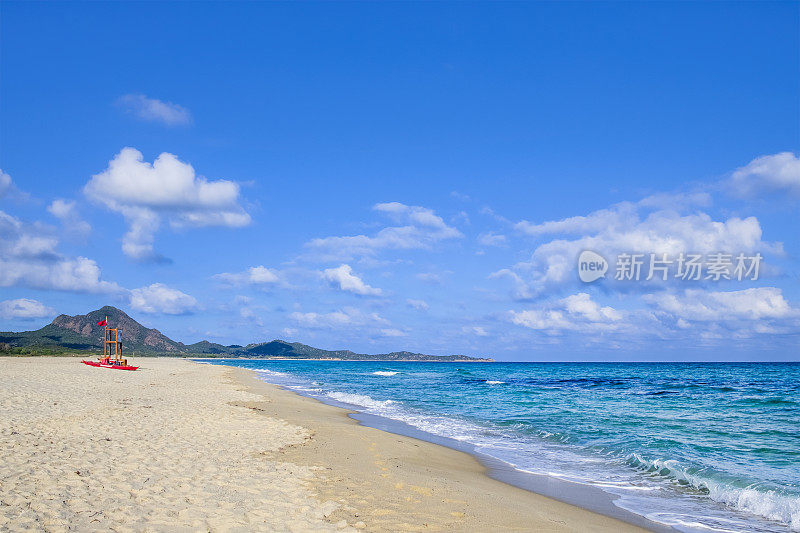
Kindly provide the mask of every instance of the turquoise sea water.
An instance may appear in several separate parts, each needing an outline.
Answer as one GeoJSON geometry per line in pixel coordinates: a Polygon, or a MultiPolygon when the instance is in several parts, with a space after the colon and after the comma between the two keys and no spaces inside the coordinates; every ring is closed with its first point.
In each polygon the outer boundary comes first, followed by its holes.
{"type": "Polygon", "coordinates": [[[430,434],[451,438],[474,446],[477,451],[506,462],[520,470],[592,485],[614,496],[616,506],[683,531],[800,531],[800,364],[708,364],[473,363],[205,360],[209,362],[255,369],[262,379],[325,401],[344,404],[360,411],[403,422],[430,434]]]}

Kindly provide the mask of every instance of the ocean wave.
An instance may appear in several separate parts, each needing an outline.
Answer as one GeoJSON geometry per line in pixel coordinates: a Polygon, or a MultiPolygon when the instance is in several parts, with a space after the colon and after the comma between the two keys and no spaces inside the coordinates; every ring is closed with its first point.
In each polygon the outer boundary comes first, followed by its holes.
{"type": "Polygon", "coordinates": [[[368,408],[382,408],[396,403],[392,400],[377,400],[367,395],[351,393],[335,392],[328,392],[327,396],[332,399],[341,402],[368,408]]]}
{"type": "Polygon", "coordinates": [[[371,375],[382,376],[393,376],[399,373],[396,371],[376,371],[371,373],[373,374],[371,375]]]}
{"type": "Polygon", "coordinates": [[[488,384],[493,385],[500,384],[504,384],[507,382],[496,380],[486,380],[485,383],[488,384]]]}
{"type": "Polygon", "coordinates": [[[681,466],[678,461],[666,459],[647,460],[636,454],[632,454],[627,459],[628,464],[642,470],[671,479],[682,485],[687,485],[716,501],[742,511],[784,523],[793,530],[800,531],[800,496],[785,493],[778,490],[761,487],[756,485],[740,486],[703,476],[700,469],[696,472],[692,469],[681,466]]]}
{"type": "Polygon", "coordinates": [[[260,374],[274,376],[280,376],[285,377],[290,375],[282,372],[281,372],[265,369],[252,369],[256,372],[260,374]]]}

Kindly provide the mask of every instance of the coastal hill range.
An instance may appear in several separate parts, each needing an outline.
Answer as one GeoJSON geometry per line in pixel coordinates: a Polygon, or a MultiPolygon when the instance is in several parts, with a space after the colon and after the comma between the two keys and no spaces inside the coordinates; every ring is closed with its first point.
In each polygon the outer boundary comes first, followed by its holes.
{"type": "Polygon", "coordinates": [[[278,358],[346,360],[443,361],[493,361],[488,358],[478,358],[459,355],[437,356],[404,351],[381,354],[361,354],[346,350],[325,350],[298,343],[292,343],[280,340],[242,345],[223,345],[207,341],[203,341],[188,345],[171,339],[159,331],[142,325],[121,310],[110,305],[88,313],[74,316],[60,315],[49,324],[37,330],[21,332],[0,332],[0,354],[63,354],[79,352],[101,352],[104,327],[96,324],[107,318],[110,325],[121,328],[125,354],[129,356],[164,356],[278,358]]]}

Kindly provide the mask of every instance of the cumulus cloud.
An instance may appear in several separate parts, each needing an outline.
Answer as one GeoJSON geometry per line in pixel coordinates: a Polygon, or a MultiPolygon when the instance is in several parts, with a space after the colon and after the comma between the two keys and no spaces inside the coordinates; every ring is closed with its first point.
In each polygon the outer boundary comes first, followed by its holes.
{"type": "Polygon", "coordinates": [[[463,234],[457,229],[448,225],[433,210],[417,206],[410,206],[396,202],[375,204],[372,209],[387,216],[399,225],[385,227],[372,236],[363,235],[327,237],[314,239],[305,245],[324,259],[334,259],[347,260],[355,257],[372,256],[383,250],[432,249],[435,244],[448,239],[462,238],[463,234]]]}
{"type": "Polygon", "coordinates": [[[157,313],[174,315],[187,314],[193,312],[198,307],[198,303],[195,298],[176,289],[171,288],[164,284],[160,283],[154,283],[152,285],[131,290],[130,293],[130,307],[145,313],[157,313]]]}
{"type": "Polygon", "coordinates": [[[263,264],[255,267],[251,267],[242,272],[230,273],[222,273],[214,276],[215,279],[234,285],[258,285],[263,286],[270,285],[274,285],[280,282],[280,276],[278,271],[264,267],[263,264]]]}
{"type": "MultiPolygon", "coordinates": [[[[537,296],[549,288],[577,282],[576,263],[578,255],[584,250],[592,250],[602,255],[613,264],[619,253],[666,254],[673,258],[681,253],[711,254],[716,252],[739,253],[752,253],[757,252],[782,254],[782,244],[762,241],[762,229],[756,217],[739,218],[735,217],[719,221],[700,210],[687,214],[680,211],[704,201],[704,195],[681,195],[672,197],[673,209],[663,208],[664,195],[660,197],[649,197],[637,203],[625,202],[586,215],[533,224],[525,220],[516,224],[516,229],[529,236],[550,239],[535,248],[530,259],[493,273],[491,277],[510,279],[514,286],[513,296],[523,299],[537,296]],[[685,202],[676,204],[677,199],[685,202]]],[[[605,285],[614,286],[613,273],[605,285]]]]}
{"type": "Polygon", "coordinates": [[[347,264],[343,264],[338,267],[324,270],[323,276],[331,285],[336,287],[343,291],[365,296],[377,296],[382,294],[381,289],[372,287],[365,283],[361,278],[354,274],[351,267],[347,264]]]}
{"type": "Polygon", "coordinates": [[[347,307],[346,308],[328,313],[322,313],[310,312],[306,313],[298,312],[293,312],[288,317],[300,325],[315,329],[333,329],[345,326],[357,327],[383,325],[388,325],[390,322],[376,313],[365,313],[357,308],[347,307]]]}
{"type": "Polygon", "coordinates": [[[507,236],[500,234],[496,234],[492,232],[486,232],[478,235],[478,243],[484,246],[501,246],[505,245],[507,241],[507,236]]]}
{"type": "Polygon", "coordinates": [[[0,302],[0,317],[7,319],[15,319],[40,318],[54,316],[55,310],[47,306],[36,300],[23,298],[20,299],[8,300],[0,302]]]}
{"type": "Polygon", "coordinates": [[[576,216],[554,221],[548,221],[536,224],[523,220],[513,225],[515,229],[528,236],[536,236],[560,234],[565,235],[580,235],[608,230],[620,232],[640,222],[640,213],[649,209],[658,211],[663,210],[671,212],[683,211],[691,208],[709,206],[712,198],[706,193],[660,193],[643,198],[636,202],[621,202],[608,208],[595,211],[587,215],[576,216]]]}
{"type": "Polygon", "coordinates": [[[407,299],[406,302],[409,306],[417,310],[423,311],[427,311],[429,309],[429,305],[426,301],[419,299],[407,299]]]}
{"type": "Polygon", "coordinates": [[[13,197],[19,199],[29,199],[29,194],[21,190],[17,187],[9,174],[0,169],[0,198],[7,197],[13,197]]]}
{"type": "Polygon", "coordinates": [[[443,277],[439,274],[432,272],[423,272],[415,275],[417,279],[423,282],[433,284],[443,284],[443,277]]]}
{"type": "Polygon", "coordinates": [[[60,220],[66,232],[73,235],[80,236],[87,236],[91,231],[91,227],[88,222],[82,219],[77,210],[75,202],[61,199],[55,199],[47,208],[48,212],[60,220]]]}
{"type": "Polygon", "coordinates": [[[800,309],[791,305],[784,297],[780,289],[771,286],[733,291],[715,291],[695,288],[678,291],[667,290],[645,295],[627,295],[629,308],[624,311],[597,302],[586,293],[577,293],[562,299],[547,301],[531,309],[509,311],[502,316],[505,320],[531,330],[545,334],[548,338],[566,340],[571,338],[594,342],[598,334],[606,340],[644,347],[655,341],[688,342],[697,345],[716,345],[728,342],[731,338],[746,339],[765,334],[798,334],[800,330],[800,309]]]}
{"type": "Polygon", "coordinates": [[[245,320],[250,324],[254,324],[262,328],[265,324],[263,319],[254,307],[243,306],[239,310],[239,314],[241,318],[245,320]]]}
{"type": "Polygon", "coordinates": [[[515,324],[531,329],[544,331],[551,334],[558,334],[564,331],[576,331],[595,332],[616,330],[621,326],[623,317],[622,313],[608,306],[601,306],[591,299],[590,295],[586,293],[578,293],[543,306],[541,308],[518,311],[508,311],[507,316],[508,320],[515,324]]]}
{"type": "Polygon", "coordinates": [[[170,126],[191,124],[192,120],[190,112],[185,108],[176,104],[148,97],[142,94],[128,94],[119,98],[117,102],[122,107],[128,112],[145,121],[158,122],[170,126]]]}
{"type": "Polygon", "coordinates": [[[488,331],[482,326],[462,326],[462,332],[470,335],[474,335],[480,337],[485,337],[490,335],[488,331]]]}
{"type": "Polygon", "coordinates": [[[714,321],[778,319],[798,316],[798,310],[791,307],[782,294],[781,289],[773,287],[760,287],[734,291],[709,291],[697,289],[688,289],[681,292],[672,293],[664,292],[646,295],[642,298],[647,302],[652,304],[659,310],[688,321],[714,321]]]}
{"type": "Polygon", "coordinates": [[[210,181],[196,174],[192,166],[179,160],[176,156],[165,152],[158,156],[152,164],[145,161],[141,152],[129,147],[124,149],[111,160],[106,170],[93,176],[84,188],[84,193],[92,200],[124,216],[128,224],[128,231],[123,238],[123,253],[136,260],[148,260],[159,259],[153,248],[154,237],[163,219],[167,219],[173,228],[213,226],[240,227],[248,225],[252,220],[239,202],[239,185],[233,181],[223,180],[210,181]]]}
{"type": "Polygon", "coordinates": [[[759,287],[733,291],[717,291],[698,289],[687,289],[683,291],[667,291],[646,295],[642,298],[654,308],[652,314],[665,329],[673,328],[681,339],[691,335],[695,336],[704,343],[727,342],[732,338],[745,339],[764,334],[800,334],[800,308],[794,307],[783,296],[781,289],[773,287],[759,287]]]}
{"type": "Polygon", "coordinates": [[[119,285],[101,280],[101,271],[95,261],[84,257],[66,257],[57,250],[59,241],[53,234],[52,228],[38,223],[28,224],[0,210],[0,286],[26,286],[34,288],[82,292],[105,293],[120,291],[119,285]]]}
{"type": "Polygon", "coordinates": [[[758,157],[746,165],[733,172],[727,183],[729,191],[736,196],[747,198],[763,195],[776,194],[788,194],[794,197],[800,197],[800,158],[790,152],[782,152],[775,154],[758,157]]]}
{"type": "Polygon", "coordinates": [[[12,189],[13,183],[10,175],[4,172],[0,168],[0,197],[4,196],[12,189]]]}

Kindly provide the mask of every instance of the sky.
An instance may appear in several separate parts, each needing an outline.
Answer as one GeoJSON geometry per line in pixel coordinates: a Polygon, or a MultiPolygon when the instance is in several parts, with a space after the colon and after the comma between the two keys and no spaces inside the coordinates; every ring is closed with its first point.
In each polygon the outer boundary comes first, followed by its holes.
{"type": "Polygon", "coordinates": [[[796,2],[349,3],[2,2],[0,11],[0,331],[36,330],[61,313],[75,315],[111,304],[178,341],[244,344],[278,338],[323,348],[375,353],[403,350],[435,354],[463,354],[525,361],[800,360],[800,11],[796,2]],[[589,261],[605,267],[602,277],[585,282],[589,261]]]}

